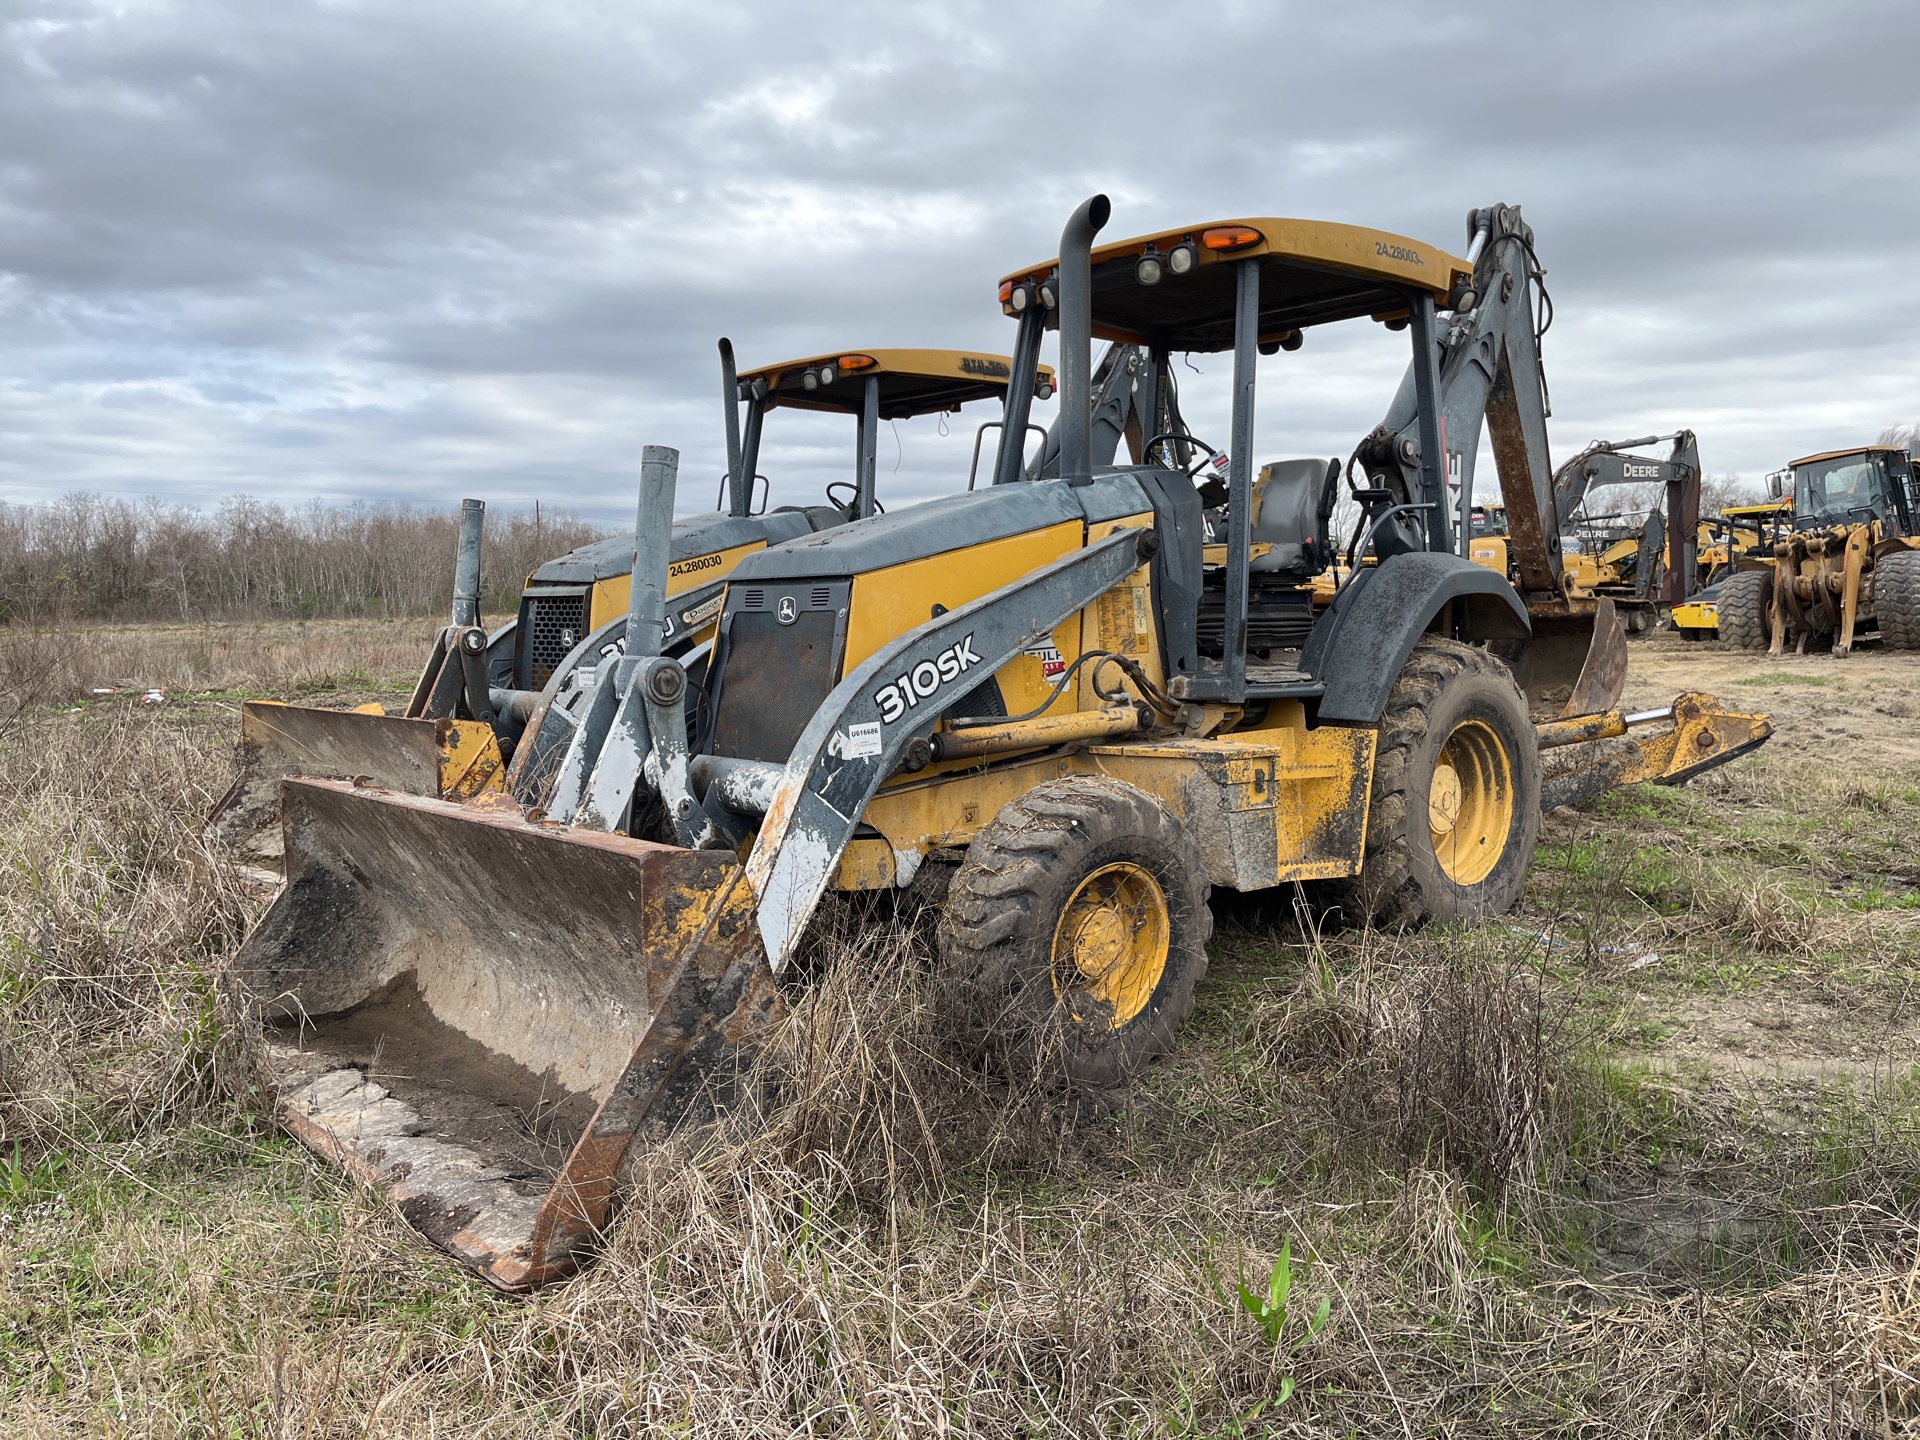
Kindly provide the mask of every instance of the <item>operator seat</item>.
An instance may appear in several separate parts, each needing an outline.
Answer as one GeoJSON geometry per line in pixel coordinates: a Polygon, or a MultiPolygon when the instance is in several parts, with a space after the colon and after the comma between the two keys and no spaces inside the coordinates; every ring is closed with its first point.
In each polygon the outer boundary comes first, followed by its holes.
{"type": "Polygon", "coordinates": [[[1323,572],[1332,561],[1335,550],[1328,533],[1335,504],[1341,467],[1338,460],[1296,459],[1269,463],[1262,468],[1252,488],[1251,543],[1270,545],[1270,551],[1251,560],[1251,572],[1286,580],[1304,581],[1323,572]]]}

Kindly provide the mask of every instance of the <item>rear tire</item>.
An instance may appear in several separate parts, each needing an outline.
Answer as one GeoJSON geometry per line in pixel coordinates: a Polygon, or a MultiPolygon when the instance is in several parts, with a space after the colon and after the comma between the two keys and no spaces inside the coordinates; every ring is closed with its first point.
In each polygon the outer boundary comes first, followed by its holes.
{"type": "Polygon", "coordinates": [[[1540,822],[1540,761],[1526,702],[1508,669],[1486,651],[1430,635],[1417,644],[1392,691],[1380,723],[1365,850],[1360,874],[1330,883],[1328,893],[1350,923],[1413,929],[1432,921],[1472,920],[1506,912],[1518,900],[1533,856],[1540,822]]]}
{"type": "Polygon", "coordinates": [[[1766,650],[1771,642],[1771,595],[1775,573],[1770,569],[1737,572],[1724,582],[1719,596],[1717,613],[1719,637],[1734,648],[1749,650],[1766,650]]]}
{"type": "Polygon", "coordinates": [[[1089,1088],[1109,1087],[1130,1079],[1172,1047],[1174,1034],[1191,1012],[1212,928],[1207,884],[1192,860],[1193,847],[1176,819],[1154,799],[1117,781],[1076,776],[1045,783],[1009,803],[975,839],[953,880],[939,931],[944,966],[958,987],[955,1020],[979,1046],[1011,1072],[1089,1088]]]}
{"type": "Polygon", "coordinates": [[[1875,616],[1883,643],[1890,649],[1920,650],[1920,550],[1908,549],[1881,556],[1876,566],[1873,593],[1875,616]]]}

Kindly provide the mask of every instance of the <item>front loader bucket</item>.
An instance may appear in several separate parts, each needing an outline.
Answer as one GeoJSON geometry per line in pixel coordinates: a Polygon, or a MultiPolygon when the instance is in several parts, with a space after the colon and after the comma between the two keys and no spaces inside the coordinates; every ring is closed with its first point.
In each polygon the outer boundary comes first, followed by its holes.
{"type": "Polygon", "coordinates": [[[416,795],[465,799],[500,784],[504,765],[490,726],[472,721],[403,718],[369,710],[333,710],[257,700],[243,704],[238,774],[207,818],[206,833],[215,844],[235,858],[277,869],[281,858],[280,787],[282,779],[293,776],[363,779],[382,788],[416,795]]]}
{"type": "Polygon", "coordinates": [[[263,1020],[280,1121],[308,1146],[361,1178],[387,1185],[409,1222],[495,1285],[511,1291],[535,1286],[574,1270],[610,1217],[615,1174],[632,1140],[723,1104],[758,1032],[780,1006],[756,931],[751,890],[732,852],[693,850],[528,822],[504,799],[457,804],[334,780],[288,780],[282,793],[287,885],[234,961],[229,980],[263,1020]]]}

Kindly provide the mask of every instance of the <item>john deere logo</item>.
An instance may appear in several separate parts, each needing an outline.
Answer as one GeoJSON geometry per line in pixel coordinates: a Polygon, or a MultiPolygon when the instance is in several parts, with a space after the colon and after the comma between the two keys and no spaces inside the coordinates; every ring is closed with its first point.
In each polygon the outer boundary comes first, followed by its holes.
{"type": "Polygon", "coordinates": [[[784,625],[791,625],[797,621],[797,604],[793,596],[781,596],[778,602],[776,613],[777,620],[784,625]]]}
{"type": "Polygon", "coordinates": [[[960,361],[960,369],[964,374],[979,375],[994,378],[1009,378],[1011,369],[1004,361],[968,356],[963,356],[960,361]]]}

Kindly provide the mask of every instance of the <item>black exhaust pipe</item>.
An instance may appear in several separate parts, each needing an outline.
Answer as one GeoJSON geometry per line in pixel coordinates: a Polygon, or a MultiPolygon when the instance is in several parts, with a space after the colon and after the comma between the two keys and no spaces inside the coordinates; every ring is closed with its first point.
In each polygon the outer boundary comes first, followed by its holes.
{"type": "Polygon", "coordinates": [[[1098,193],[1076,208],[1063,230],[1059,246],[1059,348],[1061,389],[1060,434],[1060,476],[1070,483],[1086,484],[1091,476],[1091,250],[1094,238],[1111,216],[1109,197],[1098,193]]]}

